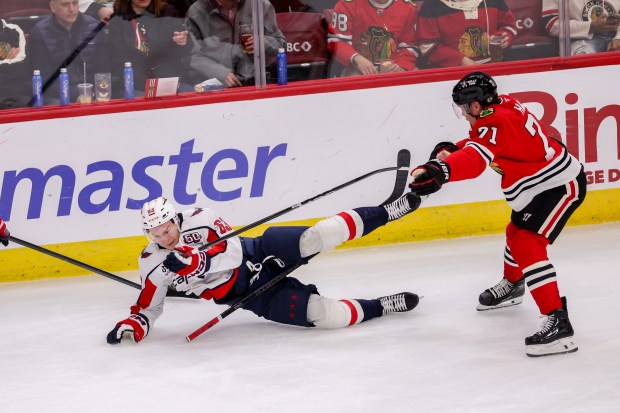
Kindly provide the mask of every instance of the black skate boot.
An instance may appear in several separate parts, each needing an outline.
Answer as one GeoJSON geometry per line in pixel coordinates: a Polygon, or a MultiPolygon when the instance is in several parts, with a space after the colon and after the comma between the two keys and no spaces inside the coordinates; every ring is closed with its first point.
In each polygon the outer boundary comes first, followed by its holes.
{"type": "Polygon", "coordinates": [[[400,218],[418,209],[421,203],[421,199],[418,195],[411,192],[408,192],[395,201],[389,204],[382,205],[388,214],[388,222],[390,222],[400,218]]]}
{"type": "Polygon", "coordinates": [[[419,301],[419,296],[413,293],[406,292],[396,294],[382,297],[378,298],[378,299],[383,307],[383,315],[394,312],[403,312],[410,311],[418,305],[419,301]]]}
{"type": "Polygon", "coordinates": [[[574,331],[568,317],[566,298],[562,297],[563,308],[555,310],[545,316],[545,319],[541,325],[541,329],[533,335],[525,338],[526,350],[526,354],[531,357],[537,357],[575,352],[579,349],[573,339],[574,331]]]}
{"type": "Polygon", "coordinates": [[[523,302],[523,297],[525,289],[523,279],[513,283],[504,278],[499,283],[480,294],[479,299],[478,311],[483,311],[495,309],[519,304],[523,302]]]}

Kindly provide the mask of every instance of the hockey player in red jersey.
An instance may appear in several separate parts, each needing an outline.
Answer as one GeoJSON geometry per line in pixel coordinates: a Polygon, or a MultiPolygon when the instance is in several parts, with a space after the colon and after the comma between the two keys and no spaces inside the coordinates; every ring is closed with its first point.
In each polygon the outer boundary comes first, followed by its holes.
{"type": "Polygon", "coordinates": [[[502,176],[501,187],[507,201],[512,209],[511,220],[506,229],[506,245],[504,255],[504,278],[497,284],[480,294],[478,310],[483,311],[522,303],[525,282],[545,319],[539,331],[525,339],[527,356],[540,356],[577,351],[564,297],[560,297],[555,270],[547,255],[547,246],[555,240],[572,214],[586,197],[586,178],[581,163],[571,155],[563,144],[550,136],[534,115],[517,100],[507,95],[498,95],[495,81],[486,73],[474,72],[461,79],[454,88],[452,96],[457,113],[465,117],[471,125],[469,137],[457,143],[443,142],[435,147],[428,162],[413,169],[411,190],[420,195],[427,195],[438,191],[444,183],[476,178],[489,166],[502,176]]]}
{"type": "MultiPolygon", "coordinates": [[[[420,204],[420,198],[411,192],[384,206],[356,208],[320,221],[312,227],[269,227],[262,236],[253,238],[233,236],[203,251],[199,247],[215,241],[233,229],[213,210],[205,208],[191,208],[177,214],[169,201],[163,196],[144,204],[142,211],[142,228],[151,241],[141,254],[139,261],[142,289],[137,301],[131,308],[130,316],[118,322],[107,336],[107,343],[116,344],[127,338],[138,343],[147,335],[158,317],[162,314],[166,293],[169,287],[187,294],[194,294],[206,299],[212,299],[218,304],[233,305],[291,267],[307,262],[309,256],[332,249],[344,242],[368,234],[375,229],[416,210],[420,204]]],[[[388,313],[410,311],[418,304],[419,298],[416,294],[406,292],[368,300],[355,299],[337,300],[321,296],[315,285],[306,285],[292,277],[286,277],[242,307],[269,320],[280,323],[305,327],[339,328],[357,324],[388,313]]]]}
{"type": "Polygon", "coordinates": [[[419,59],[424,67],[440,67],[463,66],[486,62],[490,60],[490,51],[489,40],[492,35],[502,36],[501,48],[505,49],[511,46],[517,33],[515,18],[504,0],[425,0],[420,9],[416,30],[419,52],[419,59]]]}
{"type": "Polygon", "coordinates": [[[418,10],[412,0],[339,0],[334,9],[328,35],[328,48],[338,62],[345,67],[344,75],[365,75],[388,72],[411,71],[416,67],[416,59],[413,49],[415,41],[414,27],[418,10]]]}
{"type": "Polygon", "coordinates": [[[9,241],[10,233],[7,228],[6,223],[0,217],[0,241],[4,246],[8,246],[9,241]]]}

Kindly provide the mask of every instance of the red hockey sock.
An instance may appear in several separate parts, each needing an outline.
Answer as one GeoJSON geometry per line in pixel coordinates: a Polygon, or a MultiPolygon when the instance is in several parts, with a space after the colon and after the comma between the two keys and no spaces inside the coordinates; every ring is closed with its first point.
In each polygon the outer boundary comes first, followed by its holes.
{"type": "Polygon", "coordinates": [[[546,249],[549,243],[548,239],[534,232],[514,227],[514,229],[507,228],[507,243],[514,259],[522,270],[527,285],[542,314],[547,314],[554,310],[562,307],[561,301],[557,284],[555,269],[548,259],[546,249]]]}

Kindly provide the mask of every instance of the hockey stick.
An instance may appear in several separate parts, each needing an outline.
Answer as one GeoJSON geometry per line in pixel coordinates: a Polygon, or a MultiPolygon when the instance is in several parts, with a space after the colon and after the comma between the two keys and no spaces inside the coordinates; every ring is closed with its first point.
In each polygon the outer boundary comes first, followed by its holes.
{"type": "MultiPolygon", "coordinates": [[[[199,336],[214,326],[234,312],[285,278],[291,273],[317,255],[318,253],[308,257],[305,262],[297,264],[278,275],[257,290],[248,295],[232,306],[187,336],[186,341],[191,342],[199,336]]],[[[410,164],[410,155],[409,151],[404,149],[399,152],[397,162],[398,166],[394,168],[385,168],[381,170],[374,171],[361,177],[346,183],[337,188],[339,189],[372,175],[387,170],[397,170],[397,174],[394,188],[392,194],[381,205],[390,203],[397,199],[404,193],[406,186],[409,166],[410,164]]],[[[338,190],[335,188],[325,194],[338,190]]],[[[311,202],[309,199],[305,203],[311,202]]]]}
{"type": "Polygon", "coordinates": [[[245,305],[288,276],[292,272],[299,268],[300,266],[305,264],[312,258],[318,254],[314,254],[306,259],[306,262],[300,263],[279,274],[271,280],[261,287],[248,295],[202,326],[187,336],[186,339],[189,343],[231,314],[245,305]]]}
{"type": "Polygon", "coordinates": [[[229,233],[218,239],[204,245],[197,249],[204,250],[256,227],[260,225],[310,203],[339,190],[361,181],[371,176],[381,173],[396,170],[397,172],[395,187],[389,198],[380,205],[390,203],[397,199],[403,194],[407,180],[408,173],[410,165],[410,152],[406,149],[402,149],[398,152],[397,159],[397,166],[378,169],[367,173],[335,187],[322,193],[274,213],[237,230],[229,233]]]}
{"type": "MultiPolygon", "coordinates": [[[[9,240],[23,246],[53,257],[65,262],[66,262],[103,276],[140,290],[142,289],[140,285],[136,283],[126,279],[74,259],[29,242],[12,236],[9,236],[9,240]]],[[[167,290],[167,297],[200,298],[197,296],[189,296],[175,290],[167,290]]]]}

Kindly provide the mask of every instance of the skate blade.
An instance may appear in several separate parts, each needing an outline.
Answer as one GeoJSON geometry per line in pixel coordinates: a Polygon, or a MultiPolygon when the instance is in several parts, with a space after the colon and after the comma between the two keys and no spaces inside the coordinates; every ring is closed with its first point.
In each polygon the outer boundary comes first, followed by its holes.
{"type": "Polygon", "coordinates": [[[531,345],[526,346],[526,352],[527,356],[532,357],[541,357],[546,356],[563,354],[576,352],[578,348],[572,337],[568,337],[562,338],[547,344],[531,345]]]}
{"type": "Polygon", "coordinates": [[[477,311],[484,311],[497,309],[516,305],[521,304],[523,301],[523,296],[519,297],[517,297],[510,300],[505,301],[497,305],[493,306],[486,306],[482,304],[478,304],[477,308],[476,306],[477,311]]]}

